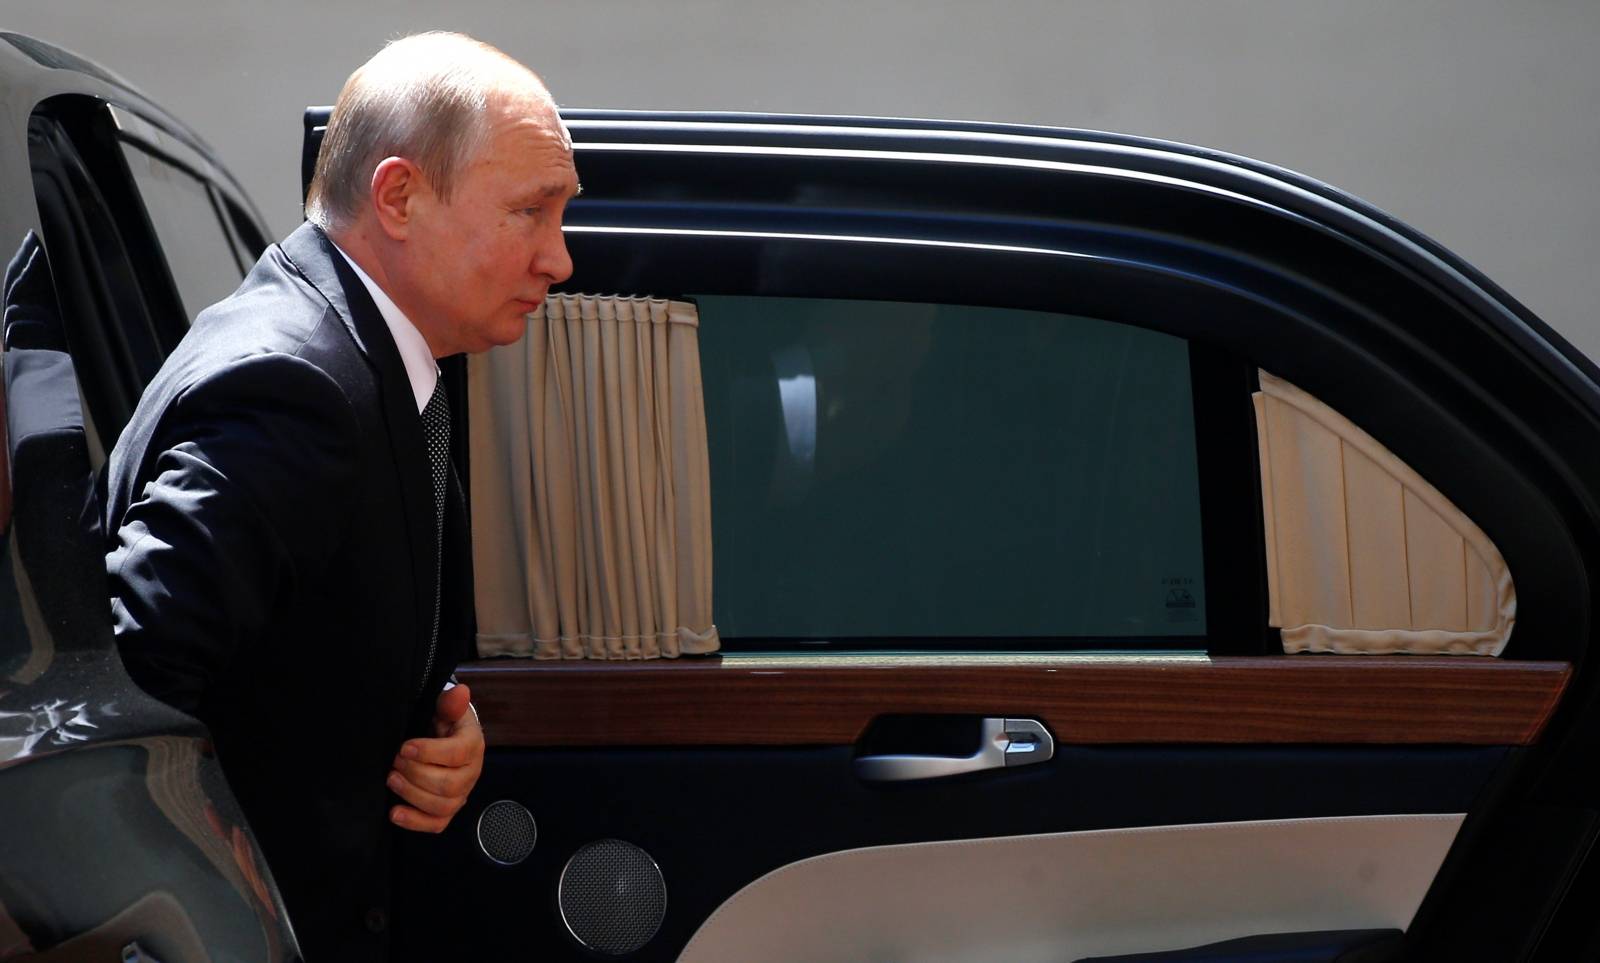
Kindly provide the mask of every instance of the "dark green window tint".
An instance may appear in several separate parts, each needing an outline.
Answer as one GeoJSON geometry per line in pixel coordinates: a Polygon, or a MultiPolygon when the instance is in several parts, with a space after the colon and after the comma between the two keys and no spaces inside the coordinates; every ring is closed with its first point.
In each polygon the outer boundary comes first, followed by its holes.
{"type": "Polygon", "coordinates": [[[715,617],[724,639],[1105,639],[1204,635],[1205,619],[1198,485],[1187,342],[1171,336],[1088,318],[1015,310],[920,304],[705,296],[697,299],[712,483],[715,617]]]}

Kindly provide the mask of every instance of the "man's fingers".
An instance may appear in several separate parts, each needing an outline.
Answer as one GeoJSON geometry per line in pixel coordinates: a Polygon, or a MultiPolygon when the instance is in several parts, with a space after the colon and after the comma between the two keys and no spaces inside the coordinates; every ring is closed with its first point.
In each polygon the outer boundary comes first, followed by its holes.
{"type": "MultiPolygon", "coordinates": [[[[452,734],[439,738],[419,738],[405,741],[393,762],[394,769],[389,778],[389,788],[409,804],[391,808],[391,820],[401,828],[432,833],[441,832],[462,806],[476,784],[482,769],[484,745],[481,729],[475,725],[452,726],[452,734]]],[[[463,693],[463,708],[468,694],[463,693]]]]}
{"type": "Polygon", "coordinates": [[[397,805],[391,808],[390,817],[392,822],[401,828],[417,832],[440,833],[448,824],[448,818],[431,816],[411,806],[397,805]]]}
{"type": "Polygon", "coordinates": [[[447,767],[460,767],[468,765],[476,756],[469,741],[458,737],[447,737],[431,739],[420,738],[409,740],[403,745],[398,757],[402,760],[447,767]]]}
{"type": "Polygon", "coordinates": [[[446,766],[464,766],[481,761],[483,754],[483,742],[481,730],[476,727],[469,727],[449,735],[436,738],[417,738],[408,740],[402,744],[399,755],[403,759],[446,766]]]}
{"type": "Polygon", "coordinates": [[[465,685],[459,684],[441,692],[436,702],[435,720],[448,728],[469,714],[470,700],[470,689],[465,685]]]}
{"type": "Polygon", "coordinates": [[[439,794],[422,787],[410,778],[398,772],[391,772],[386,783],[390,789],[416,809],[429,816],[443,817],[447,820],[460,810],[465,801],[465,797],[448,794],[439,794]]]}
{"type": "Polygon", "coordinates": [[[478,772],[466,767],[456,767],[440,766],[400,759],[395,761],[394,768],[403,778],[419,788],[437,795],[449,797],[465,797],[476,782],[478,772]]]}

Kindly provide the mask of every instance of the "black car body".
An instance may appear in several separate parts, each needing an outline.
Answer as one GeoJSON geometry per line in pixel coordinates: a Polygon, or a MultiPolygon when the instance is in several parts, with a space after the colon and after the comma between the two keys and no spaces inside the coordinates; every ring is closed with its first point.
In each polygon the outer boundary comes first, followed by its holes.
{"type": "Polygon", "coordinates": [[[150,190],[141,202],[131,164],[161,165],[162,175],[212,212],[210,245],[239,270],[234,252],[263,246],[260,216],[195,135],[119,80],[63,51],[10,34],[0,36],[0,74],[18,112],[8,115],[3,216],[8,243],[5,283],[6,430],[10,471],[3,610],[6,634],[0,736],[9,784],[4,794],[3,950],[8,959],[290,959],[295,943],[282,906],[200,726],[146,696],[126,678],[99,618],[105,586],[94,474],[137,396],[137,381],[153,372],[191,318],[156,236],[163,217],[150,190]],[[107,103],[116,103],[124,119],[114,123],[107,103]]]}
{"type": "MultiPolygon", "coordinates": [[[[1193,547],[1203,568],[1158,586],[1178,619],[1203,605],[1204,621],[1124,634],[1087,622],[1073,631],[896,629],[868,592],[852,595],[856,629],[772,628],[764,614],[782,602],[724,568],[722,657],[668,663],[468,663],[459,673],[473,686],[491,745],[483,779],[462,815],[438,838],[416,838],[403,860],[399,946],[416,959],[715,958],[707,947],[742,946],[745,959],[1590,959],[1600,949],[1587,906],[1600,882],[1588,854],[1597,835],[1600,789],[1588,764],[1600,724],[1587,654],[1600,541],[1600,371],[1497,287],[1438,245],[1334,188],[1258,162],[1198,148],[1084,131],[856,118],[568,111],[584,195],[570,206],[571,289],[694,299],[756,331],[789,310],[858,310],[861,304],[994,312],[1049,347],[1051,316],[1175,338],[1186,388],[1180,420],[1193,446],[1193,547]],[[1288,655],[1271,625],[1260,472],[1251,397],[1261,370],[1326,402],[1432,483],[1496,544],[1516,579],[1516,629],[1498,657],[1288,655]],[[1453,818],[1446,854],[1415,913],[1345,912],[1392,869],[1380,860],[1322,884],[1317,909],[1334,926],[1279,926],[1208,888],[1206,872],[1169,861],[1119,867],[1126,890],[1076,894],[1068,880],[1026,863],[1017,880],[973,870],[970,892],[947,892],[890,864],[885,884],[848,905],[813,892],[779,912],[750,910],[757,888],[851,854],[921,854],[955,841],[1036,848],[1070,836],[1120,839],[1163,827],[1347,825],[1360,820],[1453,818]],[[570,860],[596,843],[622,839],[647,854],[669,898],[635,951],[609,953],[574,928],[570,860]],[[892,785],[861,778],[860,756],[971,753],[981,719],[1033,720],[1054,736],[1055,756],[1044,764],[892,785]],[[511,800],[535,816],[538,842],[511,865],[487,858],[480,817],[511,800]],[[1050,945],[1050,919],[1143,906],[1144,922],[1099,941],[1050,945]],[[1202,918],[1179,919],[1186,894],[1214,900],[1202,918]]],[[[94,477],[140,389],[205,297],[200,256],[235,251],[235,280],[265,243],[259,217],[199,139],[124,84],[69,54],[14,36],[0,45],[11,137],[0,142],[0,225],[18,252],[6,281],[6,394],[12,511],[0,649],[0,958],[100,958],[129,947],[169,961],[290,959],[295,954],[281,906],[208,750],[202,727],[141,695],[119,666],[106,613],[94,477]],[[210,209],[210,239],[200,253],[162,232],[164,196],[141,179],[135,150],[178,168],[210,209]]],[[[851,570],[844,544],[778,551],[834,529],[778,532],[795,500],[778,484],[757,491],[730,481],[742,463],[713,451],[712,486],[763,548],[876,591],[893,613],[894,570],[969,549],[919,539],[917,522],[875,529],[846,503],[840,530],[865,532],[870,561],[851,570]]],[[[933,313],[926,356],[955,358],[937,377],[865,377],[848,410],[930,410],[940,390],[1003,395],[1000,382],[957,385],[970,350],[933,313]]],[[[738,360],[790,345],[714,346],[708,340],[707,411],[736,409],[740,386],[802,377],[738,360]]],[[[951,473],[1002,495],[1057,469],[1026,449],[988,477],[951,473]]],[[[582,910],[603,934],[627,927],[635,898],[624,878],[582,910]]],[[[1229,851],[1232,862],[1266,866],[1283,856],[1250,837],[1229,851]]],[[[903,481],[877,512],[939,486],[903,481]]],[[[307,112],[307,170],[326,109],[307,112]]]]}

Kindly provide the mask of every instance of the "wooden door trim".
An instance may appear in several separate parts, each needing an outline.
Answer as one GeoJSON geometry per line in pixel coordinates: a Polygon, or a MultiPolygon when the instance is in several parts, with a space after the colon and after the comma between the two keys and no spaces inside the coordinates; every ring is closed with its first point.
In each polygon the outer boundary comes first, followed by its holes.
{"type": "Polygon", "coordinates": [[[1286,656],[1267,657],[1023,655],[909,656],[833,655],[799,657],[738,655],[643,662],[543,662],[496,660],[465,664],[456,673],[471,689],[491,746],[750,746],[847,745],[856,741],[875,717],[888,714],[966,714],[1038,718],[1065,744],[1433,744],[1528,745],[1537,740],[1572,675],[1570,663],[1463,657],[1286,656]]]}

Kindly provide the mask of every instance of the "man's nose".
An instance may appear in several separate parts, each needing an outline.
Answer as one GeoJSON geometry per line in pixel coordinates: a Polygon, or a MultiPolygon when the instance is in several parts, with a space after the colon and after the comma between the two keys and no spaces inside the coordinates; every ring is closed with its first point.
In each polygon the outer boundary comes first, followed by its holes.
{"type": "Polygon", "coordinates": [[[550,277],[552,284],[559,284],[569,279],[573,271],[573,264],[565,242],[564,233],[558,227],[540,248],[533,265],[533,273],[550,277]]]}

